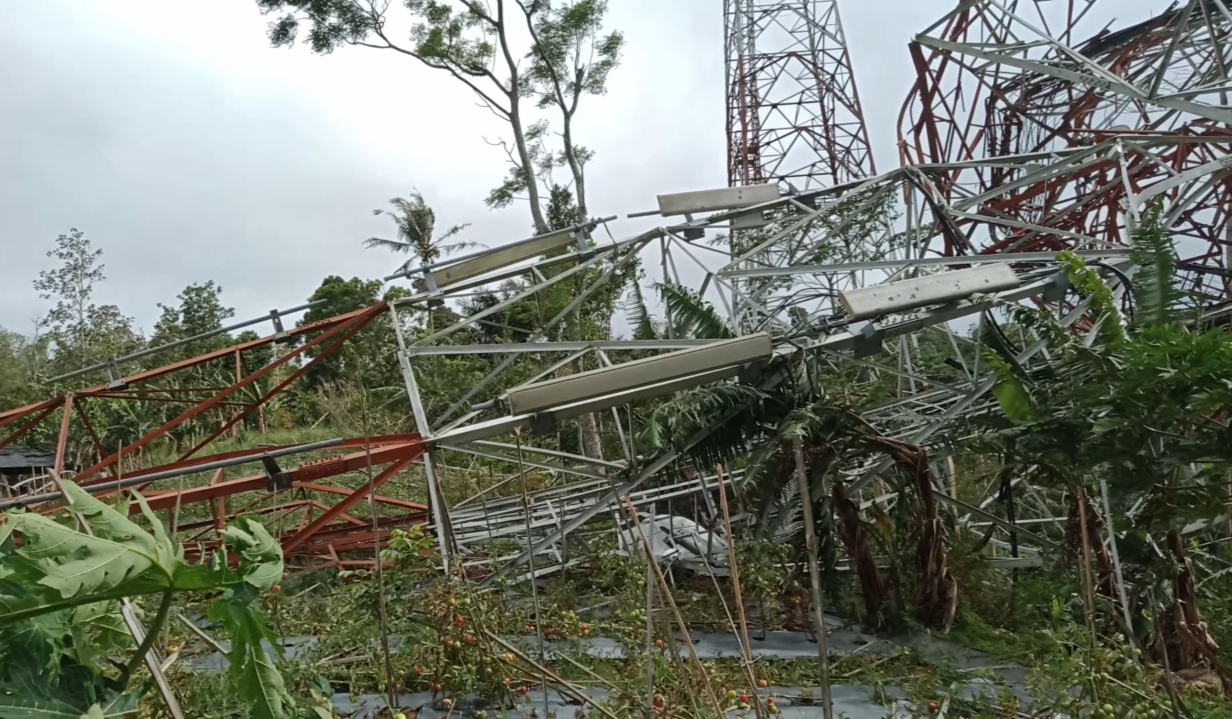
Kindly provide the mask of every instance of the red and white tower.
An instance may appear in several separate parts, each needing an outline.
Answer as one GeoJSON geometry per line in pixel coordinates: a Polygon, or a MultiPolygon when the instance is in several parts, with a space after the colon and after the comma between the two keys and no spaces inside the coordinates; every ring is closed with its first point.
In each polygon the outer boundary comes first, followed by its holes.
{"type": "Polygon", "coordinates": [[[875,167],[836,0],[724,0],[729,185],[733,186],[777,181],[802,191],[875,175],[875,167]]]}

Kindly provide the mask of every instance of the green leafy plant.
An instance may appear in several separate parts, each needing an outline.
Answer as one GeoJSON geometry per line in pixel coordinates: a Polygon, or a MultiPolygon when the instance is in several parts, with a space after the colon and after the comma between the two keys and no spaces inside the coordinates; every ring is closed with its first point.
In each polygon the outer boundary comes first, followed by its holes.
{"type": "Polygon", "coordinates": [[[140,494],[135,497],[149,530],[130,520],[127,502],[113,509],[70,481],[60,481],[72,526],[41,514],[17,510],[0,518],[0,647],[5,657],[23,657],[0,668],[0,706],[9,706],[8,716],[117,716],[134,710],[137,696],[128,690],[131,679],[165,623],[177,592],[222,592],[209,613],[231,630],[231,666],[235,689],[250,700],[254,718],[283,719],[292,705],[279,674],[260,644],[262,639],[273,639],[264,619],[251,608],[261,592],[274,588],[283,577],[282,549],[259,522],[247,517],[238,518],[222,532],[222,546],[198,565],[187,563],[183,546],[172,540],[140,494]],[[122,664],[109,656],[128,647],[115,608],[119,600],[157,594],[159,606],[142,642],[122,664]],[[107,676],[98,664],[101,659],[119,668],[118,677],[107,676]]]}

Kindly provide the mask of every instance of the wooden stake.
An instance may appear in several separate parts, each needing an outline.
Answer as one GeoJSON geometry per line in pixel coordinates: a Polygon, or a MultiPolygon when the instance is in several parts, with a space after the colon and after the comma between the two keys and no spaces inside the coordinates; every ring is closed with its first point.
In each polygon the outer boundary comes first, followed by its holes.
{"type": "MultiPolygon", "coordinates": [[[[750,638],[742,595],[738,564],[725,487],[722,465],[716,463],[716,476],[719,489],[720,505],[725,525],[725,531],[728,543],[729,571],[738,618],[742,652],[747,675],[751,685],[752,696],[758,696],[756,679],[753,673],[750,638]]],[[[759,718],[763,716],[760,696],[754,707],[759,718]]]]}
{"type": "Polygon", "coordinates": [[[619,719],[611,711],[597,703],[575,685],[567,681],[543,665],[536,662],[519,650],[495,634],[486,630],[482,630],[487,637],[537,670],[545,677],[565,688],[578,699],[592,706],[612,719],[619,719]]]}
{"type": "Polygon", "coordinates": [[[647,537],[643,531],[631,500],[626,495],[623,499],[628,514],[637,532],[665,603],[673,614],[680,632],[685,642],[688,646],[690,655],[699,673],[708,697],[712,703],[718,717],[722,717],[725,713],[713,690],[706,672],[696,651],[693,641],[685,623],[675,603],[662,572],[653,558],[647,537]]]}
{"type": "Polygon", "coordinates": [[[824,619],[824,608],[818,560],[818,545],[813,517],[811,493],[806,472],[801,439],[797,437],[793,441],[798,484],[802,503],[802,511],[806,540],[807,561],[809,570],[814,611],[815,629],[818,641],[820,678],[823,703],[823,712],[825,719],[833,719],[832,700],[829,673],[828,655],[824,619]]]}

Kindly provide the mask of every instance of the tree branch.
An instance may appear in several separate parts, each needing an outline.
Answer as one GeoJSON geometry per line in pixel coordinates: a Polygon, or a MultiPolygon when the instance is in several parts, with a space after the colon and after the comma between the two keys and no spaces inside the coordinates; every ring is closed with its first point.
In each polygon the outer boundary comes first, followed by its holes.
{"type": "Polygon", "coordinates": [[[432,69],[446,71],[469,88],[494,112],[506,121],[510,121],[511,110],[506,108],[477,86],[470,78],[475,77],[488,77],[500,88],[500,80],[489,70],[484,70],[480,73],[464,73],[450,65],[430,60],[416,52],[394,44],[386,37],[382,29],[376,29],[374,33],[385,42],[384,46],[358,42],[353,44],[378,49],[390,49],[418,60],[426,66],[432,69]]]}
{"type": "MultiPolygon", "coordinates": [[[[566,110],[566,105],[564,99],[559,76],[555,67],[540,54],[541,61],[548,72],[558,105],[568,120],[576,109],[576,99],[571,110],[566,110]]],[[[522,9],[532,41],[532,51],[536,51],[542,44],[533,22],[532,13],[523,0],[516,0],[518,6],[522,9]]]]}
{"type": "Polygon", "coordinates": [[[489,11],[485,12],[486,8],[480,11],[480,4],[474,0],[460,0],[464,7],[465,7],[481,20],[488,23],[494,27],[499,28],[499,22],[490,16],[489,11]]]}

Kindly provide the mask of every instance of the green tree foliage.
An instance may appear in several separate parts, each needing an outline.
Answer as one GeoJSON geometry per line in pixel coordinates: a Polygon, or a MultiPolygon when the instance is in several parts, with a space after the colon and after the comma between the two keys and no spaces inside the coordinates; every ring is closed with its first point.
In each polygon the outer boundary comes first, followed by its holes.
{"type": "MultiPolygon", "coordinates": [[[[553,5],[545,0],[532,1],[524,6],[533,43],[528,71],[529,90],[540,108],[554,107],[560,114],[562,147],[553,164],[569,167],[579,215],[584,219],[588,214],[584,168],[594,153],[574,142],[573,123],[582,96],[605,94],[608,77],[618,64],[624,41],[622,33],[615,31],[604,34],[603,26],[607,8],[605,0],[583,0],[553,5]]],[[[549,198],[549,217],[554,199],[554,195],[549,198]]]]}
{"type": "MultiPolygon", "coordinates": [[[[155,325],[149,346],[155,347],[222,329],[224,322],[235,315],[234,309],[223,305],[221,298],[222,288],[212,280],[202,283],[189,284],[177,297],[179,306],[158,305],[162,314],[155,325]]],[[[207,353],[232,344],[232,338],[226,334],[220,334],[213,337],[195,341],[170,351],[159,354],[159,361],[164,363],[207,353]]]]}
{"type": "MultiPolygon", "coordinates": [[[[603,265],[592,266],[570,277],[481,318],[470,327],[449,337],[446,342],[464,344],[505,341],[526,341],[534,334],[550,340],[603,340],[611,337],[611,321],[625,288],[637,271],[636,263],[628,263],[614,269],[603,265]],[[584,292],[588,292],[586,298],[563,321],[556,318],[584,292]]],[[[509,280],[497,289],[480,293],[463,301],[458,308],[463,316],[473,316],[492,309],[528,289],[530,285],[526,280],[509,280]]],[[[552,186],[548,209],[551,230],[559,230],[579,226],[584,220],[569,187],[552,186]]],[[[604,440],[592,415],[579,419],[582,435],[578,443],[569,440],[562,449],[600,457],[604,440]]],[[[457,360],[467,366],[460,376],[482,378],[483,373],[499,364],[503,357],[475,355],[457,360]]],[[[528,379],[534,372],[529,363],[520,363],[517,371],[504,373],[490,388],[497,392],[528,379]]],[[[425,370],[420,373],[425,405],[437,401],[427,390],[430,383],[451,382],[440,376],[438,372],[425,370]]],[[[575,267],[575,259],[542,269],[542,275],[550,280],[575,267]]],[[[436,367],[445,362],[442,358],[416,359],[416,367],[436,367]]],[[[577,247],[571,244],[551,252],[548,257],[558,257],[574,251],[577,247]]],[[[587,369],[580,361],[571,364],[568,371],[577,372],[587,369]]],[[[560,432],[561,437],[570,434],[574,426],[560,432]]],[[[446,324],[434,321],[437,328],[446,324]]],[[[552,363],[545,361],[540,370],[552,363]]]]}
{"type": "MultiPolygon", "coordinates": [[[[931,491],[934,479],[923,448],[883,437],[862,419],[855,404],[846,404],[827,391],[828,368],[814,356],[776,357],[762,372],[760,386],[727,381],[687,390],[652,406],[644,416],[638,444],[650,453],[681,447],[696,466],[710,468],[717,462],[746,466],[740,488],[756,511],[758,535],[790,541],[803,529],[793,444],[801,440],[819,525],[817,529],[832,563],[836,541],[841,541],[856,567],[869,620],[875,623],[897,620],[904,607],[887,607],[888,592],[874,560],[872,536],[840,478],[839,471],[866,457],[886,455],[894,462],[902,500],[896,522],[904,531],[881,531],[885,550],[914,552],[915,615],[925,625],[948,629],[956,611],[956,585],[948,567],[942,524],[931,491]],[[690,443],[704,433],[704,440],[690,443]]],[[[675,284],[656,285],[665,312],[664,331],[678,338],[722,340],[736,336],[735,330],[698,293],[675,284]]],[[[638,288],[634,293],[631,320],[637,331],[651,337],[659,334],[638,288]]]]}
{"type": "Polygon", "coordinates": [[[66,372],[112,357],[132,352],[142,344],[130,321],[115,305],[97,305],[94,301],[94,287],[105,279],[104,267],[100,262],[103,250],[94,248],[82,231],[72,228],[68,234],[58,236],[55,247],[46,254],[60,263],[56,268],[40,272],[34,286],[42,298],[54,302],[53,307],[40,322],[40,329],[53,348],[51,374],[66,372]]]}
{"type": "Polygon", "coordinates": [[[388,25],[387,5],[360,0],[256,0],[261,12],[278,16],[269,26],[269,38],[274,47],[289,46],[302,38],[313,52],[325,54],[347,45],[389,50],[447,74],[474,92],[482,104],[509,126],[513,142],[501,143],[511,164],[507,178],[486,199],[491,207],[503,207],[525,195],[537,234],[549,230],[543,199],[552,191],[551,170],[568,166],[579,209],[586,211],[584,168],[592,153],[576,143],[573,124],[581,96],[603,94],[609,74],[618,65],[623,39],[619,32],[603,33],[606,3],[601,0],[579,0],[554,4],[546,0],[496,0],[490,3],[473,0],[406,0],[403,4],[412,28],[407,39],[397,37],[388,25]],[[560,150],[548,146],[553,136],[546,121],[532,119],[522,101],[529,98],[541,109],[556,108],[562,123],[560,150]]]}
{"type": "MultiPolygon", "coordinates": [[[[222,288],[212,281],[188,285],[180,292],[174,305],[159,304],[161,312],[148,347],[156,348],[222,329],[227,320],[234,316],[234,310],[223,303],[221,298],[222,288]]],[[[184,410],[184,404],[150,398],[116,400],[96,399],[79,405],[78,411],[84,412],[99,435],[104,449],[113,452],[133,438],[172,419],[184,410]]],[[[229,385],[236,380],[236,364],[233,356],[229,355],[156,380],[145,385],[148,394],[155,390],[175,391],[198,387],[221,387],[229,385]]],[[[230,346],[236,341],[229,333],[219,334],[158,351],[140,362],[143,367],[155,367],[185,360],[230,346]]],[[[91,439],[82,431],[75,431],[71,436],[75,456],[94,461],[97,453],[91,439]]],[[[170,436],[183,449],[201,439],[201,427],[190,424],[172,430],[170,436]]],[[[215,426],[225,423],[234,413],[234,408],[220,406],[207,411],[203,417],[215,426]]],[[[260,382],[258,386],[248,387],[237,396],[241,399],[255,400],[268,383],[260,382]]],[[[125,370],[139,369],[133,365],[126,365],[125,370]]],[[[249,357],[244,363],[250,364],[254,358],[249,357]]]]}
{"type": "MultiPolygon", "coordinates": [[[[290,426],[316,424],[327,411],[322,403],[329,395],[341,399],[340,413],[356,419],[349,431],[360,431],[360,394],[367,393],[367,407],[392,412],[402,418],[402,424],[409,422],[410,410],[396,356],[397,342],[390,315],[386,312],[371,322],[335,352],[308,371],[303,382],[294,386],[284,405],[288,413],[284,422],[290,426]]],[[[406,291],[401,288],[392,288],[382,294],[380,281],[328,276],[308,299],[323,303],[308,309],[298,324],[303,326],[338,315],[361,310],[404,295],[406,291]]],[[[307,356],[315,359],[334,342],[328,341],[309,350],[307,356]]],[[[408,321],[406,313],[400,313],[399,320],[408,321]]],[[[318,334],[310,333],[303,340],[310,340],[318,334]]]]}
{"type": "Polygon", "coordinates": [[[128,690],[129,678],[165,624],[173,597],[180,592],[223,592],[210,612],[216,616],[228,615],[233,647],[230,655],[236,690],[254,699],[253,716],[268,719],[286,718],[291,703],[277,671],[271,666],[259,639],[271,636],[264,620],[251,609],[254,599],[281,581],[283,568],[281,548],[259,522],[245,516],[235,520],[222,533],[223,547],[200,563],[186,563],[183,546],[173,541],[140,495],[136,499],[149,530],[130,520],[125,503],[118,510],[101,502],[66,479],[61,482],[75,526],[63,524],[39,513],[16,511],[0,517],[0,647],[6,660],[0,667],[0,711],[5,716],[71,716],[117,716],[133,712],[137,696],[128,690]],[[143,644],[135,649],[117,677],[108,677],[98,663],[108,652],[131,648],[115,610],[117,600],[153,594],[161,598],[143,644]]]}
{"type": "Polygon", "coordinates": [[[40,370],[47,362],[46,343],[30,339],[24,335],[0,328],[0,410],[12,408],[36,401],[39,395],[37,384],[40,370]]]}
{"type": "MultiPolygon", "coordinates": [[[[987,430],[977,447],[1000,457],[1007,467],[1026,468],[1027,479],[1038,486],[1064,488],[1072,498],[1071,525],[1079,525],[1081,497],[1094,494],[1107,482],[1113,516],[1105,518],[1086,502],[1087,523],[1099,593],[1115,599],[1117,583],[1099,531],[1105,521],[1111,521],[1120,535],[1133,616],[1151,616],[1154,596],[1173,603],[1162,611],[1168,656],[1174,670],[1198,661],[1219,667],[1213,642],[1198,620],[1191,568],[1180,532],[1186,525],[1221,515],[1224,510],[1227,462],[1232,459],[1232,433],[1224,419],[1232,401],[1232,335],[1222,328],[1209,329],[1181,324],[1175,273],[1175,253],[1157,208],[1151,208],[1132,237],[1134,256],[1139,267],[1134,287],[1135,322],[1127,328],[1111,290],[1098,273],[1071,254],[1061,256],[1072,286],[1086,300],[1100,340],[1092,345],[1065,330],[1046,312],[1014,307],[1015,320],[1048,342],[1048,364],[1025,370],[990,352],[988,359],[1000,376],[996,394],[1005,418],[987,430]]],[[[1070,551],[1081,551],[1081,529],[1070,526],[1070,551]]],[[[1150,625],[1133,627],[1140,641],[1152,641],[1150,625]]]]}

